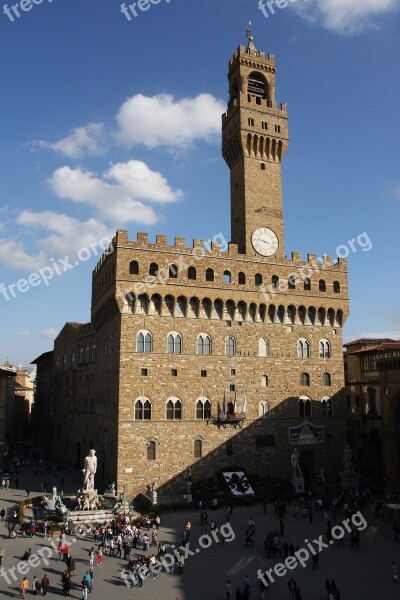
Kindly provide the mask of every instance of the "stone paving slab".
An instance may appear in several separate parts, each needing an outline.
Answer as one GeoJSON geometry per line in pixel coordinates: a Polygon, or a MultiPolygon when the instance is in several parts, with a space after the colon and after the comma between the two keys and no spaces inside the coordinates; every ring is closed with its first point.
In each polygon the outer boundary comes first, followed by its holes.
{"type": "MultiPolygon", "coordinates": [[[[183,575],[162,573],[156,578],[145,581],[142,588],[127,588],[121,579],[120,572],[127,565],[122,559],[105,556],[102,565],[95,568],[94,590],[89,600],[131,599],[135,597],[145,600],[225,600],[225,579],[230,578],[234,593],[237,586],[243,587],[243,579],[246,574],[250,576],[252,587],[251,600],[260,598],[257,576],[257,570],[273,567],[281,559],[267,559],[264,550],[265,534],[280,525],[270,505],[265,516],[260,505],[249,508],[234,508],[231,523],[236,538],[231,542],[222,545],[220,535],[218,544],[215,539],[209,548],[201,549],[198,542],[205,530],[200,527],[198,511],[161,514],[161,526],[158,541],[163,540],[168,544],[180,544],[182,531],[187,520],[192,522],[190,550],[196,552],[186,560],[183,575]],[[253,517],[256,523],[255,548],[247,548],[244,543],[244,533],[249,517],[253,517]]],[[[341,600],[400,600],[400,583],[394,584],[391,577],[391,561],[395,560],[400,570],[400,541],[395,542],[390,523],[376,519],[369,508],[362,512],[368,524],[368,528],[360,534],[360,551],[352,550],[347,535],[344,548],[334,545],[320,553],[319,570],[312,571],[311,565],[304,569],[299,567],[291,573],[301,587],[304,600],[323,600],[325,578],[334,578],[341,592],[341,600]]],[[[7,551],[2,565],[11,580],[10,584],[0,577],[0,597],[19,597],[19,585],[23,575],[17,574],[16,567],[24,551],[30,547],[34,553],[49,544],[42,536],[9,540],[5,525],[0,525],[0,545],[7,551]],[[13,568],[18,577],[14,583],[8,571],[13,568]]],[[[322,513],[314,513],[313,524],[294,517],[289,509],[285,524],[285,533],[282,539],[304,547],[304,539],[312,540],[325,533],[326,529],[322,513]]],[[[92,545],[92,540],[67,538],[72,554],[77,558],[77,575],[73,580],[70,598],[81,598],[80,582],[88,567],[88,550],[92,545]]],[[[63,564],[58,562],[54,553],[46,567],[50,580],[49,597],[63,595],[60,580],[63,564]]],[[[289,600],[287,585],[290,575],[286,575],[272,584],[266,595],[266,600],[289,600]]],[[[11,509],[27,495],[22,491],[11,488],[0,492],[0,505],[11,509]]],[[[209,511],[209,522],[215,517],[218,526],[224,523],[225,510],[209,511]]],[[[31,570],[27,575],[30,583],[34,574],[41,578],[44,570],[40,567],[31,570]]],[[[343,520],[344,515],[339,515],[336,524],[343,520]]],[[[19,479],[24,480],[21,473],[19,479]]]]}

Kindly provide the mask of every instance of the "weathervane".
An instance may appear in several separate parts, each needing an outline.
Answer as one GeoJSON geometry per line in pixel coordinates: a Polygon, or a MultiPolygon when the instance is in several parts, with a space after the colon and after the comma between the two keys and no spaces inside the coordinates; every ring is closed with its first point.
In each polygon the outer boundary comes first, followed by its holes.
{"type": "Polygon", "coordinates": [[[249,26],[246,31],[246,35],[248,40],[248,45],[246,51],[246,52],[250,54],[251,53],[258,55],[259,54],[256,49],[254,45],[254,39],[252,35],[252,23],[253,22],[249,21],[249,26]]]}

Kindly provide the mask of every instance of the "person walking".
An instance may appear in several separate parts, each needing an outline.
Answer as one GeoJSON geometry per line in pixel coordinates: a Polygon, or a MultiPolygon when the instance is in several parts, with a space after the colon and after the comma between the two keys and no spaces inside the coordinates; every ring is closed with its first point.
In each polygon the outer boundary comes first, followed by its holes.
{"type": "Polygon", "coordinates": [[[226,599],[229,600],[230,600],[231,596],[232,589],[231,584],[229,578],[226,583],[225,589],[226,591],[226,599]]]}
{"type": "Polygon", "coordinates": [[[82,591],[81,596],[82,600],[87,600],[88,598],[88,590],[85,584],[83,582],[82,585],[82,591]]]}
{"type": "Polygon", "coordinates": [[[29,587],[29,583],[27,577],[25,576],[21,582],[20,588],[20,592],[23,599],[24,597],[25,599],[26,593],[29,587]]]}
{"type": "Polygon", "coordinates": [[[49,578],[45,572],[44,575],[41,581],[42,593],[44,597],[47,594],[49,586],[49,578]]]}
{"type": "Polygon", "coordinates": [[[3,507],[0,512],[1,522],[3,522],[6,514],[6,512],[4,508],[5,507],[3,507]]]}
{"type": "Polygon", "coordinates": [[[96,566],[102,565],[103,553],[101,546],[98,549],[97,553],[96,566]]]}

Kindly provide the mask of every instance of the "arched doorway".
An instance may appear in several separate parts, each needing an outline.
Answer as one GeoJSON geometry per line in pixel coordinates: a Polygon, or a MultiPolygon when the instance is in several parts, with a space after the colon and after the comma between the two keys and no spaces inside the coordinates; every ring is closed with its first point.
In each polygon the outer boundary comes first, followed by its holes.
{"type": "Polygon", "coordinates": [[[303,473],[304,479],[306,483],[311,483],[314,479],[314,453],[310,450],[303,450],[301,453],[300,465],[303,473]]]}

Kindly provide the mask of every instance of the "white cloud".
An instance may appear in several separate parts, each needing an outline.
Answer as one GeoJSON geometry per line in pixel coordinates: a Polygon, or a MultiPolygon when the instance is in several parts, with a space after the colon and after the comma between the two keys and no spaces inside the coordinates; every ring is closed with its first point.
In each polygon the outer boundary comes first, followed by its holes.
{"type": "Polygon", "coordinates": [[[172,190],[167,181],[159,172],[151,171],[147,165],[140,161],[131,160],[125,163],[118,163],[110,167],[101,178],[90,172],[79,168],[73,169],[67,166],[62,167],[56,170],[48,181],[57,196],[88,205],[94,208],[99,216],[108,222],[120,225],[132,222],[138,222],[148,225],[152,225],[158,221],[159,217],[156,211],[142,202],[142,200],[158,202],[170,202],[175,201],[182,197],[182,192],[178,190],[172,190]]]}
{"type": "Polygon", "coordinates": [[[41,147],[48,148],[60,153],[71,158],[81,158],[85,156],[97,156],[105,153],[104,141],[105,135],[105,131],[104,124],[100,123],[93,123],[83,127],[74,128],[70,135],[58,141],[53,143],[46,141],[38,141],[37,144],[41,147]]]}
{"type": "Polygon", "coordinates": [[[34,271],[44,266],[48,263],[48,259],[43,251],[36,254],[30,254],[27,252],[23,243],[11,238],[0,238],[0,263],[8,267],[26,270],[27,271],[34,271]]]}
{"type": "Polygon", "coordinates": [[[294,5],[302,15],[316,24],[320,24],[327,29],[343,34],[354,34],[359,32],[374,25],[376,18],[395,10],[400,7],[400,0],[308,0],[303,2],[298,2],[294,5]]]}
{"type": "MultiPolygon", "coordinates": [[[[50,211],[35,212],[28,210],[23,212],[18,216],[17,224],[43,231],[51,232],[48,235],[37,240],[36,244],[42,253],[46,258],[46,265],[53,257],[55,259],[69,255],[76,255],[80,249],[86,248],[90,249],[91,245],[108,237],[111,241],[112,233],[111,229],[101,222],[93,218],[83,221],[65,215],[50,211]]],[[[99,258],[102,253],[102,249],[99,249],[99,258]]]]}
{"type": "Polygon", "coordinates": [[[226,105],[209,94],[203,93],[194,98],[186,98],[179,100],[168,94],[162,94],[150,97],[139,94],[132,97],[125,101],[116,116],[119,129],[115,135],[118,141],[129,147],[139,144],[143,144],[151,149],[160,146],[166,146],[183,148],[188,146],[196,139],[210,140],[220,134],[221,124],[221,114],[226,111],[226,105]]]}
{"type": "Polygon", "coordinates": [[[31,332],[27,331],[22,331],[18,333],[18,336],[23,337],[31,337],[31,332]]]}
{"type": "Polygon", "coordinates": [[[40,335],[41,337],[50,339],[54,339],[57,337],[58,333],[56,329],[52,328],[48,328],[44,330],[43,330],[40,335]]]}

